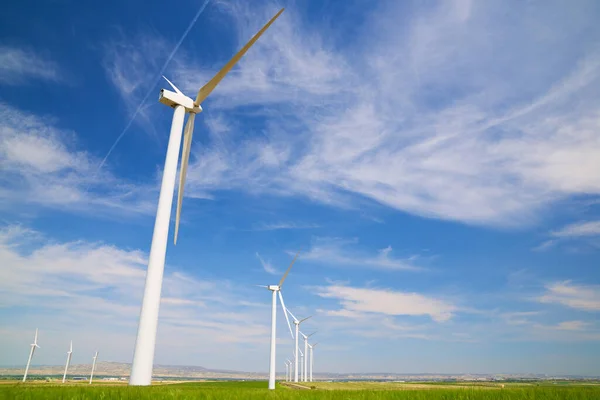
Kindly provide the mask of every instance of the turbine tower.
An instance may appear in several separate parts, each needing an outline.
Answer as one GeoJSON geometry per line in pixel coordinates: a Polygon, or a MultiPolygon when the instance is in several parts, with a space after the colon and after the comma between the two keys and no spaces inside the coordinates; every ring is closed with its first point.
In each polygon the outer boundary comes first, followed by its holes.
{"type": "Polygon", "coordinates": [[[300,356],[300,381],[302,382],[304,378],[303,373],[304,375],[304,371],[302,367],[303,362],[304,358],[304,354],[298,347],[298,351],[300,356]]]}
{"type": "Polygon", "coordinates": [[[318,343],[314,343],[313,345],[308,344],[310,351],[310,382],[313,382],[313,371],[314,359],[314,355],[313,351],[314,347],[316,347],[318,343]]]}
{"type": "Polygon", "coordinates": [[[202,112],[201,103],[206,99],[225,76],[247,51],[282,13],[282,8],[213,78],[200,89],[195,101],[186,96],[169,81],[168,82],[175,92],[162,89],[159,98],[160,102],[174,108],[173,116],[159,197],[151,246],[145,285],[129,384],[134,385],[151,385],[158,318],[171,211],[183,125],[186,113],[190,113],[184,132],[182,156],[179,178],[178,197],[175,226],[174,244],[177,240],[183,193],[191,147],[195,115],[202,112]]]}
{"type": "Polygon", "coordinates": [[[94,356],[93,359],[92,369],[91,372],[89,384],[92,384],[92,381],[95,368],[96,362],[98,355],[98,351],[96,351],[94,356]]]}
{"type": "Polygon", "coordinates": [[[22,382],[25,382],[26,380],[31,361],[36,348],[40,348],[40,347],[37,343],[38,334],[38,330],[36,327],[36,330],[34,338],[34,342],[30,345],[31,347],[30,353],[28,359],[25,371],[22,382]]]}
{"type": "Polygon", "coordinates": [[[282,277],[278,285],[260,286],[272,291],[272,314],[271,329],[270,350],[269,381],[268,388],[271,390],[275,389],[275,378],[276,368],[275,364],[276,354],[276,322],[277,294],[281,302],[282,309],[288,325],[288,327],[293,339],[293,335],[287,312],[281,291],[282,286],[285,280],[297,258],[299,254],[299,251],[290,264],[288,268],[282,277]]]}
{"type": "Polygon", "coordinates": [[[299,328],[300,324],[311,317],[311,316],[305,318],[301,320],[298,320],[288,309],[288,310],[287,310],[292,317],[294,321],[293,321],[295,325],[295,352],[294,356],[295,360],[294,359],[295,365],[294,370],[294,382],[298,383],[298,356],[299,346],[298,342],[299,328]]]}
{"type": "Polygon", "coordinates": [[[308,373],[307,375],[308,369],[308,338],[316,333],[316,332],[310,333],[312,334],[306,335],[301,332],[299,332],[302,336],[304,340],[304,354],[306,355],[304,358],[304,362],[301,368],[303,368],[303,382],[307,382],[308,380],[308,373]]]}
{"type": "Polygon", "coordinates": [[[72,342],[71,340],[69,350],[67,353],[67,357],[64,374],[63,376],[62,383],[65,383],[68,369],[71,359],[73,350],[72,346],[72,342]]]}

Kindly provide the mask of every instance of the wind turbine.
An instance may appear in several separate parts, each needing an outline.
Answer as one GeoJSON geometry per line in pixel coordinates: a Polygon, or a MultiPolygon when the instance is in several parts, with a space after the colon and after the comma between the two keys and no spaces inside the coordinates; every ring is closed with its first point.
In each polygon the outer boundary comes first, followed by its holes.
{"type": "Polygon", "coordinates": [[[286,359],[286,380],[287,382],[291,381],[292,363],[289,359],[286,359]]]}
{"type": "Polygon", "coordinates": [[[317,346],[318,342],[312,345],[308,344],[310,351],[310,382],[313,382],[313,371],[314,359],[313,348],[317,346]]]}
{"type": "Polygon", "coordinates": [[[298,320],[288,309],[288,310],[287,310],[292,317],[294,321],[293,321],[295,325],[295,356],[294,354],[295,361],[295,373],[294,382],[298,383],[298,356],[299,346],[298,342],[299,328],[300,324],[311,317],[311,316],[305,318],[301,320],[298,320]]]}
{"type": "Polygon", "coordinates": [[[186,96],[168,80],[167,81],[175,92],[161,89],[159,101],[175,109],[174,110],[157,209],[141,310],[129,385],[150,385],[151,381],[162,284],[170,218],[183,125],[186,112],[190,114],[184,132],[182,156],[179,178],[178,198],[175,225],[174,244],[177,239],[183,193],[191,147],[195,115],[202,112],[201,103],[206,99],[225,76],[247,51],[281,14],[285,9],[281,9],[215,76],[200,89],[195,100],[186,96]]]}
{"type": "Polygon", "coordinates": [[[293,335],[287,312],[281,291],[281,288],[284,282],[299,254],[299,251],[290,264],[288,268],[280,280],[278,285],[260,286],[272,291],[272,316],[270,350],[269,384],[268,388],[271,390],[275,389],[275,378],[276,368],[275,364],[276,352],[276,322],[277,294],[281,302],[281,305],[291,334],[293,339],[293,335]]]}
{"type": "Polygon", "coordinates": [[[92,381],[95,368],[96,362],[98,355],[98,351],[96,351],[94,356],[93,359],[93,363],[90,378],[89,384],[92,384],[92,381]]]}
{"type": "Polygon", "coordinates": [[[303,336],[304,340],[304,352],[306,355],[304,358],[304,362],[301,368],[303,368],[303,381],[306,382],[308,381],[307,373],[308,371],[308,338],[316,333],[316,332],[310,333],[312,334],[306,335],[302,332],[298,332],[303,336]]]}
{"type": "Polygon", "coordinates": [[[38,334],[38,330],[36,327],[36,330],[34,338],[34,342],[30,345],[31,347],[30,353],[28,359],[28,360],[23,378],[23,382],[27,381],[26,380],[31,361],[35,350],[35,348],[40,348],[40,347],[37,343],[38,334]]]}
{"type": "Polygon", "coordinates": [[[62,383],[65,383],[68,369],[70,363],[73,350],[72,347],[72,342],[71,340],[69,350],[67,353],[67,357],[64,374],[63,376],[62,383]]]}

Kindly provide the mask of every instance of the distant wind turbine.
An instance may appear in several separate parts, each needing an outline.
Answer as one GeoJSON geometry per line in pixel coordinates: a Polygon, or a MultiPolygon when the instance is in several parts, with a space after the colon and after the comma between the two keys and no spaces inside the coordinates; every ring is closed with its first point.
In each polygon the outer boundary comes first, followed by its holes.
{"type": "Polygon", "coordinates": [[[98,355],[98,351],[96,351],[94,356],[93,359],[93,363],[90,378],[89,384],[92,384],[92,381],[95,368],[96,362],[98,355]]]}
{"type": "Polygon", "coordinates": [[[178,198],[175,225],[174,241],[175,245],[177,240],[183,193],[191,147],[195,115],[202,112],[201,104],[211,93],[219,83],[248,50],[281,14],[285,9],[281,9],[215,76],[200,89],[195,100],[184,95],[180,90],[167,80],[174,92],[162,88],[159,98],[160,102],[174,108],[174,111],[167,150],[150,252],[143,299],[129,384],[134,385],[151,385],[158,318],[171,211],[183,125],[186,112],[190,114],[183,135],[183,148],[179,179],[178,198]]]}
{"type": "Polygon", "coordinates": [[[38,334],[38,330],[36,327],[36,330],[34,338],[34,342],[30,345],[31,347],[30,353],[28,359],[24,375],[22,381],[25,382],[26,380],[31,361],[36,348],[40,348],[40,347],[37,343],[38,334]]]}
{"type": "Polygon", "coordinates": [[[292,363],[289,359],[286,359],[286,380],[287,382],[291,381],[292,363]]]}
{"type": "Polygon", "coordinates": [[[308,344],[310,351],[310,382],[313,382],[313,371],[314,361],[314,357],[313,348],[317,346],[318,342],[312,345],[308,344]]]}
{"type": "Polygon", "coordinates": [[[71,360],[73,349],[72,342],[71,340],[69,350],[67,353],[67,357],[64,374],[63,376],[62,383],[65,383],[68,369],[71,360]]]}
{"type": "Polygon", "coordinates": [[[301,332],[299,332],[302,336],[304,340],[304,354],[306,354],[303,365],[301,366],[303,369],[303,382],[307,382],[308,380],[308,373],[307,375],[308,369],[308,338],[316,333],[316,332],[310,333],[312,334],[306,335],[301,332]]]}
{"type": "Polygon", "coordinates": [[[299,346],[298,342],[299,328],[300,324],[311,317],[311,316],[305,318],[301,320],[298,320],[288,309],[288,310],[287,310],[292,317],[294,321],[293,321],[295,325],[295,356],[294,354],[295,361],[294,382],[298,383],[298,361],[299,363],[298,356],[299,346]]]}
{"type": "Polygon", "coordinates": [[[277,300],[277,296],[279,296],[284,315],[286,319],[290,333],[293,339],[293,335],[287,312],[281,291],[282,286],[285,280],[300,253],[298,252],[290,264],[288,268],[277,285],[268,285],[270,286],[258,285],[272,291],[272,311],[270,351],[269,382],[268,388],[271,390],[275,389],[275,378],[276,368],[275,364],[276,354],[276,320],[277,300]]]}

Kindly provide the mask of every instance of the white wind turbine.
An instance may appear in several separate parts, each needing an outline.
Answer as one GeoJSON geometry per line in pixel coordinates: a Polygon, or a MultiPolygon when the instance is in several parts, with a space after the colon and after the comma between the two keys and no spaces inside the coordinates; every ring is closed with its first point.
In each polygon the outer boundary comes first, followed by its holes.
{"type": "Polygon", "coordinates": [[[318,342],[312,345],[308,344],[310,351],[310,382],[313,382],[313,371],[314,361],[314,357],[313,348],[317,346],[318,342]]]}
{"type": "Polygon", "coordinates": [[[291,381],[292,363],[289,359],[286,359],[286,380],[287,382],[291,381]]]}
{"type": "Polygon", "coordinates": [[[307,382],[308,380],[308,373],[307,375],[308,369],[308,338],[316,333],[317,332],[314,332],[308,335],[306,335],[300,331],[299,333],[301,334],[304,340],[304,353],[306,356],[304,357],[304,361],[301,367],[302,369],[303,367],[303,382],[307,382]]]}
{"type": "Polygon", "coordinates": [[[25,382],[26,380],[31,361],[36,348],[40,348],[40,347],[37,343],[38,334],[38,330],[36,327],[36,330],[34,338],[34,342],[30,345],[31,347],[30,353],[28,359],[24,375],[22,381],[25,382]]]}
{"type": "Polygon", "coordinates": [[[90,378],[89,384],[92,384],[92,381],[95,368],[96,362],[98,355],[98,351],[96,351],[94,356],[93,359],[93,363],[90,378]]]}
{"type": "Polygon", "coordinates": [[[69,350],[67,353],[67,357],[64,374],[63,376],[62,383],[65,383],[66,379],[66,377],[69,365],[71,360],[73,349],[72,345],[72,341],[71,340],[69,350]]]}
{"type": "Polygon", "coordinates": [[[294,359],[295,365],[294,370],[294,382],[298,383],[298,361],[299,363],[298,356],[299,346],[298,342],[299,328],[300,324],[311,317],[311,316],[305,318],[301,320],[298,320],[288,309],[288,310],[287,310],[292,317],[294,321],[293,321],[295,325],[295,350],[294,359]]]}
{"type": "Polygon", "coordinates": [[[271,329],[270,352],[269,377],[269,382],[268,389],[275,389],[275,381],[276,367],[275,363],[276,355],[276,321],[277,299],[278,294],[284,314],[292,337],[294,336],[292,331],[284,301],[281,292],[281,288],[285,280],[297,258],[299,254],[299,251],[290,264],[288,268],[282,277],[278,285],[268,285],[270,286],[259,285],[257,286],[266,288],[272,292],[272,314],[271,329]]]}
{"type": "Polygon", "coordinates": [[[150,252],[144,292],[129,385],[150,385],[151,381],[162,284],[170,218],[179,152],[181,143],[182,129],[186,111],[190,114],[184,132],[182,156],[179,178],[178,198],[175,225],[174,244],[177,239],[183,193],[190,153],[195,115],[202,111],[201,103],[207,98],[224,77],[283,11],[282,8],[213,78],[200,89],[195,101],[188,97],[167,80],[175,92],[162,89],[159,98],[160,102],[174,108],[173,117],[167,150],[150,252]]]}

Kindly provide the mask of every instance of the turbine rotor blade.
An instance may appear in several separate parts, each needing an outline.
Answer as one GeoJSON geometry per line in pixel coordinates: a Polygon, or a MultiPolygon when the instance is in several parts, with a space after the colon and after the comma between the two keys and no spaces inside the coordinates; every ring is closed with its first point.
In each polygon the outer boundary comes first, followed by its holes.
{"type": "Polygon", "coordinates": [[[281,291],[278,291],[278,293],[281,304],[286,320],[292,338],[294,338],[294,334],[293,334],[291,326],[287,312],[287,310],[284,303],[283,297],[281,291]]]}
{"type": "Polygon", "coordinates": [[[232,68],[242,57],[247,51],[281,14],[285,10],[282,8],[262,29],[258,31],[242,49],[236,54],[232,58],[213,78],[200,89],[194,103],[197,106],[201,104],[210,94],[219,83],[232,68]]]}
{"type": "Polygon", "coordinates": [[[183,95],[183,93],[168,79],[163,75],[162,77],[163,77],[174,90],[177,93],[183,95]]]}
{"type": "Polygon", "coordinates": [[[300,251],[298,251],[296,255],[290,264],[288,268],[282,277],[279,283],[279,287],[281,287],[283,283],[290,271],[292,267],[299,255],[300,251]]]}
{"type": "Polygon", "coordinates": [[[317,331],[316,331],[312,333],[307,336],[308,337],[309,337],[317,333],[317,331]]]}
{"type": "Polygon", "coordinates": [[[310,317],[307,317],[299,321],[299,323],[301,323],[306,320],[312,317],[313,316],[308,316],[310,317]]]}
{"type": "Polygon", "coordinates": [[[290,315],[291,315],[295,322],[298,322],[298,320],[292,313],[288,308],[287,311],[290,315]]]}
{"type": "Polygon", "coordinates": [[[182,156],[179,178],[178,194],[174,238],[174,244],[177,244],[178,233],[184,188],[190,154],[194,125],[195,114],[191,112],[185,127],[184,134],[182,156]]]}

